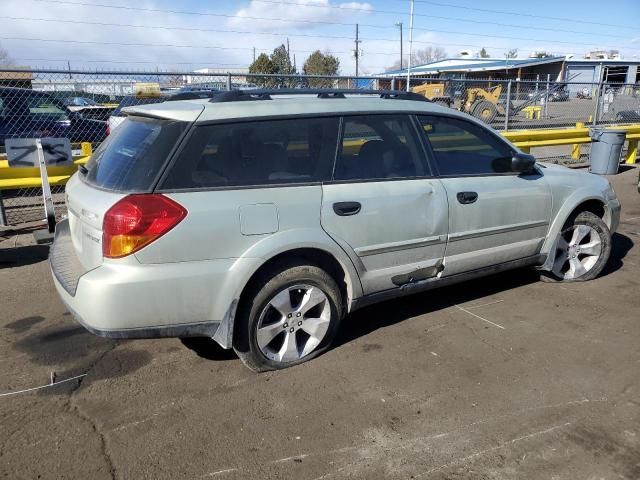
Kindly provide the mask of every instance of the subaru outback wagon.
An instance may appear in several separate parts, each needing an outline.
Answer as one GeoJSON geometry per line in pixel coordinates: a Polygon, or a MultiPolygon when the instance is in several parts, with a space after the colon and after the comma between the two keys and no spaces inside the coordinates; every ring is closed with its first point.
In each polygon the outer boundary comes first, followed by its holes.
{"type": "Polygon", "coordinates": [[[472,117],[432,103],[417,95],[388,92],[353,95],[348,92],[297,92],[233,91],[202,99],[174,101],[126,108],[127,118],[96,151],[87,166],[70,178],[65,192],[69,218],[58,224],[50,258],[54,281],[61,298],[78,321],[94,334],[119,338],[207,336],[226,348],[233,348],[248,367],[257,371],[288,367],[317,356],[329,347],[343,318],[353,310],[372,303],[517,267],[537,266],[546,280],[567,282],[594,279],[602,270],[610,255],[611,235],[619,223],[620,204],[607,179],[558,166],[541,164],[472,117]]]}

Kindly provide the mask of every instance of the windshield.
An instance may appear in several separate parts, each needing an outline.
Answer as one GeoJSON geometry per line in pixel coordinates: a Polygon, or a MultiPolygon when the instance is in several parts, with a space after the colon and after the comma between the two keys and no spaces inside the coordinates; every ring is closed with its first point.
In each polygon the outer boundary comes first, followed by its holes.
{"type": "Polygon", "coordinates": [[[188,125],[184,122],[129,116],[107,139],[96,151],[87,165],[86,181],[93,185],[110,190],[131,192],[136,191],[147,191],[151,188],[162,169],[171,151],[188,125]]]}

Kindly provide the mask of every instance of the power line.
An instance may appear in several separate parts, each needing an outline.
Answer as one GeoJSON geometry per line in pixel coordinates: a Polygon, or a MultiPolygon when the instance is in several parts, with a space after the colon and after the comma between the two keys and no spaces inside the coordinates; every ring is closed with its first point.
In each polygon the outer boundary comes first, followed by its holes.
{"type": "MultiPolygon", "coordinates": [[[[232,47],[209,45],[188,45],[166,44],[129,43],[123,42],[113,42],[78,40],[56,39],[31,38],[19,37],[8,37],[0,36],[0,39],[5,40],[33,41],[44,42],[69,43],[106,45],[129,46],[158,47],[191,48],[215,49],[224,50],[252,50],[252,47],[232,47]]],[[[395,55],[395,53],[375,52],[369,52],[374,55],[395,55]]],[[[294,50],[298,53],[313,53],[315,50],[294,50]]],[[[349,54],[352,52],[346,51],[338,51],[332,53],[345,54],[349,54]]],[[[260,50],[264,52],[268,50],[260,50]]]]}
{"type": "MultiPolygon", "coordinates": [[[[246,69],[246,64],[212,63],[210,59],[202,61],[183,61],[167,62],[141,61],[136,59],[126,60],[89,60],[82,58],[69,58],[61,59],[39,58],[15,58],[15,60],[21,61],[59,63],[64,64],[65,68],[68,61],[76,63],[109,64],[136,64],[159,65],[187,65],[192,66],[196,65],[207,66],[210,68],[225,67],[233,67],[246,69]]],[[[215,73],[189,72],[189,74],[196,76],[210,76],[225,75],[226,73],[215,73]]],[[[386,69],[387,65],[369,65],[368,69],[386,69]]],[[[87,74],[95,73],[95,71],[86,71],[87,74]]],[[[158,73],[154,70],[149,70],[149,73],[158,73]]],[[[164,71],[160,73],[172,73],[164,71]]],[[[233,69],[228,72],[234,73],[233,69]]],[[[241,72],[234,72],[240,74],[244,74],[241,72]]]]}
{"type": "MultiPolygon", "coordinates": [[[[91,3],[78,1],[66,0],[32,0],[38,2],[78,5],[94,7],[165,13],[189,15],[211,16],[229,18],[237,18],[253,20],[261,20],[289,22],[289,20],[265,17],[243,16],[206,12],[183,11],[151,8],[133,7],[121,5],[91,3]]],[[[535,38],[491,35],[456,31],[414,28],[414,30],[426,31],[459,35],[465,35],[489,38],[496,38],[526,41],[560,43],[570,45],[591,46],[595,43],[577,42],[573,42],[535,38]]],[[[356,25],[351,23],[308,20],[299,20],[299,22],[316,24],[350,26],[356,25]]],[[[354,7],[343,7],[327,5],[306,5],[317,8],[334,8],[362,10],[354,7]]],[[[405,14],[402,12],[379,10],[370,9],[369,12],[405,14]]],[[[275,2],[275,0],[254,0],[270,3],[282,3],[300,6],[299,4],[290,2],[275,2]]],[[[431,14],[414,14],[418,16],[434,18],[431,14]]],[[[431,3],[443,6],[448,4],[442,4],[435,2],[428,2],[425,0],[420,3],[431,3]]],[[[377,28],[381,26],[361,24],[359,25],[373,28],[377,28]]],[[[453,20],[461,20],[451,17],[437,17],[439,18],[453,20]]],[[[620,48],[620,46],[610,46],[604,45],[605,48],[620,48]]],[[[390,41],[389,39],[367,39],[369,40],[390,41]]],[[[624,46],[628,48],[637,48],[634,46],[624,46]]],[[[420,43],[430,44],[434,42],[422,42],[420,43]]],[[[393,28],[393,26],[386,26],[383,28],[393,28]]],[[[481,22],[471,20],[472,23],[481,22]]],[[[499,25],[506,26],[506,24],[497,24],[499,25]]],[[[522,28],[525,26],[518,26],[516,27],[522,28]]],[[[465,8],[459,6],[456,8],[465,8]]]]}
{"type": "MultiPolygon", "coordinates": [[[[449,7],[455,8],[493,13],[541,18],[571,22],[572,23],[581,23],[617,27],[619,25],[594,22],[572,18],[547,16],[531,14],[524,14],[519,12],[500,10],[485,9],[458,5],[441,2],[437,2],[425,0],[414,0],[418,3],[449,7]]],[[[356,11],[364,13],[376,13],[387,14],[406,15],[406,11],[384,10],[371,8],[367,9],[362,7],[350,6],[350,4],[342,5],[333,5],[301,4],[297,2],[282,0],[252,0],[253,2],[262,3],[292,5],[304,8],[319,8],[356,11]]],[[[434,18],[432,14],[424,14],[414,13],[414,16],[418,16],[434,18]]],[[[625,28],[635,29],[635,27],[622,27],[625,28]]],[[[399,0],[405,2],[407,0],[399,0]]]]}
{"type": "MultiPolygon", "coordinates": [[[[259,35],[287,37],[319,38],[338,39],[350,39],[353,37],[340,35],[315,35],[309,34],[265,32],[258,32],[242,30],[231,30],[165,26],[167,25],[147,25],[90,21],[82,20],[56,19],[25,17],[16,17],[8,16],[3,18],[7,20],[26,21],[34,21],[58,23],[64,23],[131,28],[142,28],[166,30],[193,31],[197,32],[228,33],[259,35]]],[[[525,28],[525,26],[483,21],[460,19],[460,21],[481,24],[487,24],[520,28],[525,28]]],[[[379,41],[396,42],[397,40],[389,38],[364,37],[364,40],[373,41],[379,41]]],[[[433,16],[431,18],[440,19],[447,19],[456,20],[451,17],[433,16]]],[[[564,30],[565,33],[576,33],[589,34],[589,32],[581,32],[564,30]]],[[[557,29],[545,28],[537,28],[537,30],[542,30],[557,31],[557,29]]],[[[418,41],[413,43],[431,44],[434,42],[418,41]]],[[[627,38],[626,36],[614,35],[604,35],[614,37],[627,38]]],[[[420,29],[414,28],[414,30],[435,31],[431,29],[420,29]]]]}
{"type": "Polygon", "coordinates": [[[547,19],[559,21],[565,21],[573,23],[578,23],[613,27],[618,28],[623,28],[631,30],[637,30],[637,27],[633,27],[624,25],[603,23],[584,20],[573,18],[548,16],[535,14],[531,14],[519,12],[502,10],[486,9],[482,8],[465,6],[428,0],[414,0],[418,3],[468,10],[490,13],[495,13],[507,15],[515,15],[521,17],[525,17],[547,19]]]}
{"type": "MultiPolygon", "coordinates": [[[[279,18],[244,16],[240,17],[236,15],[206,12],[183,11],[163,9],[153,8],[134,7],[122,5],[102,4],[90,3],[78,1],[64,0],[33,0],[31,1],[58,4],[63,4],[94,7],[129,10],[136,11],[142,11],[160,13],[167,13],[183,15],[208,16],[227,18],[237,18],[255,20],[264,20],[290,23],[290,20],[279,18]]],[[[346,23],[325,21],[309,20],[299,20],[300,23],[353,26],[353,23],[346,23]]]]}
{"type": "MultiPolygon", "coordinates": [[[[249,34],[254,35],[264,35],[284,37],[299,37],[318,38],[341,39],[350,39],[353,37],[347,36],[319,35],[288,33],[264,32],[257,32],[238,30],[210,29],[202,28],[176,27],[161,25],[145,25],[87,21],[83,20],[54,19],[22,17],[3,17],[4,19],[26,21],[37,21],[59,23],[64,23],[119,27],[134,28],[142,28],[168,30],[190,31],[199,32],[224,33],[249,34]]],[[[378,38],[372,40],[383,41],[391,41],[393,40],[378,38]]]]}
{"type": "MultiPolygon", "coordinates": [[[[506,27],[524,29],[530,28],[531,26],[488,21],[480,20],[464,19],[453,17],[430,15],[430,18],[435,19],[452,20],[458,22],[492,25],[506,27]]],[[[589,35],[593,35],[594,32],[577,31],[573,30],[567,30],[563,28],[561,33],[568,33],[589,35]]],[[[603,36],[607,37],[628,39],[628,35],[615,35],[611,34],[597,33],[598,36],[603,36]]],[[[558,32],[558,28],[547,28],[536,25],[535,29],[541,31],[549,31],[558,32]]],[[[414,30],[421,30],[430,31],[427,29],[418,29],[414,28],[414,30]]]]}
{"type": "MultiPolygon", "coordinates": [[[[313,35],[307,34],[283,33],[265,32],[256,32],[236,30],[206,29],[183,27],[176,27],[153,25],[148,25],[126,24],[102,22],[93,22],[81,20],[50,19],[40,18],[17,17],[3,17],[7,20],[32,21],[39,21],[57,23],[86,24],[90,25],[135,28],[144,28],[170,30],[191,31],[221,33],[228,33],[275,36],[284,37],[298,37],[340,39],[352,39],[351,36],[313,35]]],[[[421,41],[414,41],[414,43],[429,45],[454,46],[462,46],[464,47],[475,46],[475,44],[466,44],[444,43],[421,41]]],[[[398,40],[393,39],[369,37],[361,38],[362,41],[376,41],[395,42],[398,40]]],[[[507,50],[509,48],[485,45],[486,48],[507,50]]]]}
{"type": "MultiPolygon", "coordinates": [[[[74,62],[91,63],[138,64],[165,65],[211,65],[211,60],[201,61],[191,61],[187,62],[183,61],[169,62],[143,61],[135,59],[129,60],[89,60],[82,58],[69,58],[61,59],[39,58],[15,58],[15,60],[22,61],[33,61],[56,62],[65,62],[70,61],[74,62]]],[[[246,68],[245,64],[218,63],[216,62],[214,66],[246,68]]],[[[194,75],[198,75],[198,73],[194,73],[194,75]]]]}

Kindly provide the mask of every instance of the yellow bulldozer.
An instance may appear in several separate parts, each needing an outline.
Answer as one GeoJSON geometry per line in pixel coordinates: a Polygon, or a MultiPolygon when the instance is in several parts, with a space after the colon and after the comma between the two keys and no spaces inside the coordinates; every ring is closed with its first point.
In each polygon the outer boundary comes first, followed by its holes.
{"type": "Polygon", "coordinates": [[[464,93],[460,110],[482,120],[487,123],[491,123],[495,119],[498,114],[502,115],[506,114],[506,105],[500,101],[500,96],[503,88],[502,83],[498,85],[490,88],[472,87],[467,88],[464,93]]]}
{"type": "Polygon", "coordinates": [[[445,95],[445,83],[425,83],[412,88],[411,87],[411,91],[422,95],[433,102],[448,107],[450,107],[453,102],[450,96],[445,95]]]}
{"type": "MultiPolygon", "coordinates": [[[[502,90],[502,84],[491,88],[471,87],[466,89],[463,96],[460,108],[461,111],[468,113],[488,123],[492,122],[498,114],[505,115],[505,106],[499,101],[502,90]]],[[[411,88],[412,92],[420,94],[433,102],[449,107],[453,105],[453,100],[450,96],[445,94],[445,83],[427,83],[411,88]]]]}

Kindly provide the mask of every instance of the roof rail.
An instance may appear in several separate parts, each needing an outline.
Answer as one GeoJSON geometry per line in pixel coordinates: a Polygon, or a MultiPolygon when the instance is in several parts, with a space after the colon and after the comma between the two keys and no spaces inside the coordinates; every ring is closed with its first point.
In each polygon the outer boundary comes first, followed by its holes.
{"type": "Polygon", "coordinates": [[[212,89],[210,90],[192,90],[180,91],[169,96],[166,100],[171,101],[190,100],[212,98],[216,95],[222,93],[221,91],[212,89]]]}
{"type": "Polygon", "coordinates": [[[344,99],[348,95],[375,95],[383,99],[409,100],[418,101],[431,101],[422,95],[412,92],[393,90],[373,90],[351,89],[258,89],[254,90],[234,90],[217,92],[211,95],[210,103],[222,103],[242,101],[249,101],[272,100],[272,97],[278,95],[314,95],[321,99],[344,99]]]}

